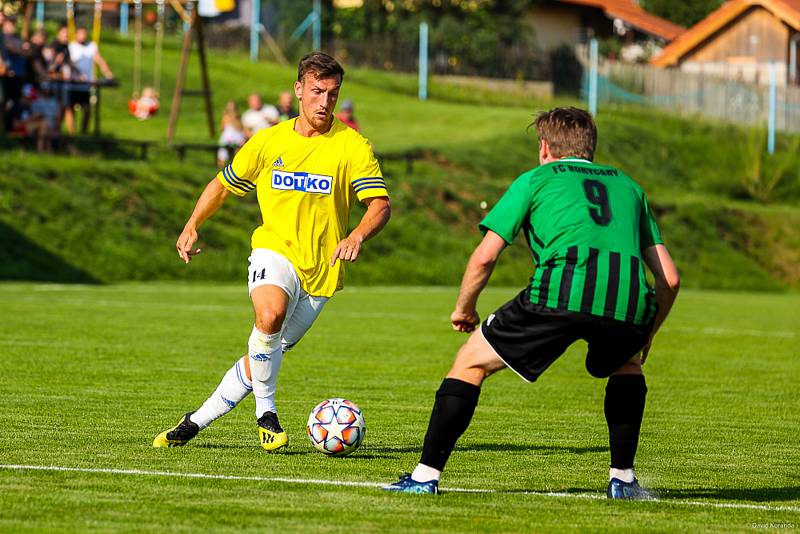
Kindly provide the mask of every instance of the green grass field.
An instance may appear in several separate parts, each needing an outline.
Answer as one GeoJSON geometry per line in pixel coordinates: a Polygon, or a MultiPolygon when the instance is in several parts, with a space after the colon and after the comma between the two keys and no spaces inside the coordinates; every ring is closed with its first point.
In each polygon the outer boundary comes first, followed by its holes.
{"type": "MultiPolygon", "coordinates": [[[[286,453],[269,455],[257,447],[252,398],[182,449],[151,449],[152,437],[205,399],[234,358],[244,352],[252,318],[244,286],[159,283],[94,286],[0,284],[0,402],[0,531],[95,531],[440,532],[502,532],[624,529],[630,531],[748,531],[767,528],[796,529],[800,524],[800,456],[797,430],[800,426],[797,295],[684,291],[647,364],[649,395],[637,465],[638,478],[661,496],[658,502],[621,503],[604,500],[608,460],[602,404],[604,384],[583,371],[583,347],[575,346],[535,385],[527,385],[508,370],[487,382],[471,428],[459,443],[442,481],[444,494],[435,498],[386,494],[373,487],[416,465],[434,393],[463,337],[450,331],[447,321],[455,288],[349,288],[333,299],[305,340],[284,359],[277,401],[291,443],[286,453]],[[364,408],[369,432],[363,447],[349,458],[328,458],[314,450],[304,435],[305,418],[314,404],[329,396],[346,396],[364,408]],[[53,470],[20,469],[14,465],[51,466],[53,470]]],[[[480,305],[484,313],[511,297],[516,289],[489,288],[480,305]]]]}

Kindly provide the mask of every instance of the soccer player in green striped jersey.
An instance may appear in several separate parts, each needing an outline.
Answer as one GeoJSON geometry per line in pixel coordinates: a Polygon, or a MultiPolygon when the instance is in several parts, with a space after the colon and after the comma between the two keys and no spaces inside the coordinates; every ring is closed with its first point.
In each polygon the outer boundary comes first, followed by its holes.
{"type": "Polygon", "coordinates": [[[574,108],[557,108],[539,115],[534,123],[539,139],[540,166],[519,176],[478,226],[486,235],[469,259],[451,321],[454,330],[472,333],[437,392],[419,464],[414,471],[384,489],[412,493],[437,493],[439,479],[456,442],[470,423],[484,379],[507,366],[528,382],[533,382],[577,340],[587,340],[586,368],[593,377],[608,379],[604,407],[609,434],[611,465],[607,494],[609,498],[641,499],[650,497],[635,478],[633,468],[647,389],[642,369],[655,335],[671,308],[679,289],[679,277],[641,187],[617,168],[592,163],[598,134],[590,113],[574,108]],[[488,281],[499,256],[521,231],[525,236],[536,268],[525,289],[481,323],[476,308],[478,297],[488,281]],[[656,281],[652,289],[645,274],[645,265],[656,281]]]}

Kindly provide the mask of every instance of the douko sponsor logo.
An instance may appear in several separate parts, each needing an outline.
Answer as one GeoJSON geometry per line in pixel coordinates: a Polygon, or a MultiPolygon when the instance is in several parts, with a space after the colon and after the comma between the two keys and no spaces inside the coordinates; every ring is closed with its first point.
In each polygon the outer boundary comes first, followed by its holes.
{"type": "Polygon", "coordinates": [[[291,190],[310,193],[327,194],[331,194],[332,184],[332,177],[302,172],[287,172],[272,170],[272,188],[282,190],[291,190]]]}

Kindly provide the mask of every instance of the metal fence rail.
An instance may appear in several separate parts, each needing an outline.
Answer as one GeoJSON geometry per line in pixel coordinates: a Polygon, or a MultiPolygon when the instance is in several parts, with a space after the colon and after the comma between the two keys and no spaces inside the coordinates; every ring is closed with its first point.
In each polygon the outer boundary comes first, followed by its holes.
{"type": "MultiPolygon", "coordinates": [[[[697,115],[729,122],[754,126],[767,126],[770,112],[770,83],[746,82],[718,72],[711,74],[685,72],[675,69],[660,69],[646,65],[635,65],[601,60],[597,64],[597,80],[596,97],[600,108],[605,104],[634,104],[659,108],[687,115],[697,115]]],[[[775,129],[784,132],[800,132],[800,87],[775,84],[775,129]]],[[[584,94],[589,97],[592,71],[590,61],[584,56],[586,68],[584,79],[584,94]]]]}

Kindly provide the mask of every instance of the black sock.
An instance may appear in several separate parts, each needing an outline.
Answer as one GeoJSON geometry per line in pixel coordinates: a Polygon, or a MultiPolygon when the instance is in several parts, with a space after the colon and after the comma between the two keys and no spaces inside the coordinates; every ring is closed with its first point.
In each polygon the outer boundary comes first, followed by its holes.
{"type": "Polygon", "coordinates": [[[424,442],[422,456],[419,462],[442,472],[458,438],[462,435],[469,425],[478,401],[481,387],[456,379],[445,378],[436,394],[436,398],[424,442]]]}
{"type": "Polygon", "coordinates": [[[611,458],[611,467],[618,469],[628,469],[633,468],[645,403],[647,389],[644,375],[613,375],[608,380],[605,399],[604,409],[609,431],[609,439],[611,458]]]}

